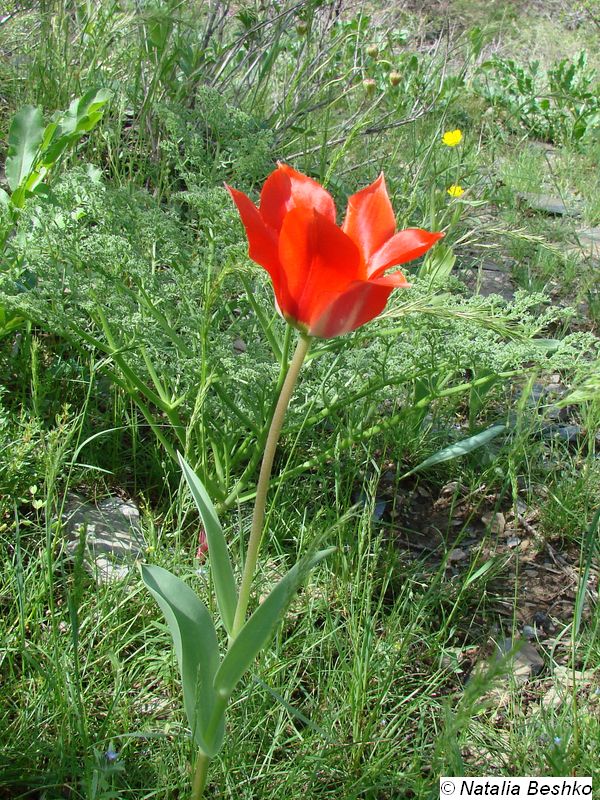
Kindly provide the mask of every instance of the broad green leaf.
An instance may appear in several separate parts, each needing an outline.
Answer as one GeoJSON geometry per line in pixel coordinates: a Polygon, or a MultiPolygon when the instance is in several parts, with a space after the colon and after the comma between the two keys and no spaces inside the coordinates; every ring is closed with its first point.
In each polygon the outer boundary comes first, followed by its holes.
{"type": "Polygon", "coordinates": [[[5,169],[7,181],[10,189],[14,192],[27,177],[32,170],[43,136],[43,123],[41,110],[32,106],[26,106],[14,116],[10,126],[8,141],[8,150],[5,169]]]}
{"type": "Polygon", "coordinates": [[[92,89],[80,98],[73,100],[70,105],[68,110],[61,115],[58,120],[61,135],[67,134],[88,132],[97,122],[101,117],[104,107],[110,98],[111,94],[108,90],[100,89],[92,89]]]}
{"type": "Polygon", "coordinates": [[[234,575],[226,541],[214,507],[206,490],[201,482],[182,455],[178,453],[178,458],[185,478],[201,517],[205,530],[209,549],[210,565],[215,587],[215,592],[219,609],[225,628],[230,635],[232,631],[238,597],[234,575]]]}
{"type": "Polygon", "coordinates": [[[531,346],[541,350],[548,354],[555,352],[562,344],[560,340],[547,338],[545,339],[531,339],[531,346]]]}
{"type": "Polygon", "coordinates": [[[259,652],[270,640],[287,606],[306,575],[314,566],[333,552],[335,547],[318,552],[302,560],[292,567],[277,584],[268,596],[254,612],[233,642],[215,676],[214,686],[218,694],[228,698],[243,674],[251,665],[259,652]]]}
{"type": "Polygon", "coordinates": [[[0,205],[8,206],[10,203],[10,197],[0,186],[0,205]]]}
{"type": "Polygon", "coordinates": [[[210,733],[209,727],[216,702],[221,706],[213,686],[213,680],[219,664],[218,642],[212,620],[206,607],[188,585],[165,569],[157,566],[141,565],[140,569],[143,581],[161,608],[171,633],[182,680],[185,712],[196,743],[207,756],[214,757],[222,744],[224,729],[224,713],[219,721],[214,734],[210,733]]]}
{"type": "Polygon", "coordinates": [[[9,335],[22,326],[26,319],[17,315],[13,312],[6,312],[4,308],[0,306],[0,340],[9,335]]]}
{"type": "Polygon", "coordinates": [[[49,168],[53,165],[67,148],[76,143],[83,134],[92,130],[101,118],[104,112],[104,107],[111,96],[109,91],[93,89],[81,97],[72,101],[67,111],[56,114],[51,124],[47,127],[44,140],[43,164],[49,168]]]}
{"type": "Polygon", "coordinates": [[[40,148],[42,152],[46,150],[55,135],[56,131],[58,127],[58,122],[54,121],[45,126],[42,142],[41,142],[40,148]]]}
{"type": "Polygon", "coordinates": [[[406,478],[414,473],[438,464],[444,462],[463,456],[486,444],[502,433],[506,431],[506,425],[499,424],[485,430],[475,435],[455,443],[439,451],[423,461],[413,469],[403,475],[402,478],[406,478]]]}

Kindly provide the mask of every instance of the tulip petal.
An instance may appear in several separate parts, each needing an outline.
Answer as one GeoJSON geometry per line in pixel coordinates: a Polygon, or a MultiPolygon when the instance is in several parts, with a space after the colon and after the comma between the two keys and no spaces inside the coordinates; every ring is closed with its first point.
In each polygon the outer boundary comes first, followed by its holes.
{"type": "Polygon", "coordinates": [[[365,268],[356,245],[338,226],[317,212],[296,207],[285,216],[279,238],[279,259],[291,301],[290,305],[282,310],[285,316],[307,325],[354,282],[366,277],[365,268]]]}
{"type": "Polygon", "coordinates": [[[380,277],[388,268],[411,261],[419,257],[429,250],[445,234],[438,232],[432,233],[422,229],[407,229],[398,232],[374,253],[368,264],[368,278],[372,279],[380,277]]]}
{"type": "Polygon", "coordinates": [[[279,163],[277,169],[270,174],[265,183],[261,192],[260,207],[260,213],[265,223],[276,231],[280,231],[285,214],[294,208],[303,208],[310,211],[314,210],[335,224],[336,214],[335,205],[332,197],[323,187],[311,178],[300,173],[287,165],[279,163]]]}
{"type": "Polygon", "coordinates": [[[342,228],[358,246],[366,263],[394,234],[396,229],[396,219],[388,196],[383,174],[381,174],[374,183],[353,195],[349,199],[345,218],[342,228]]]}
{"type": "Polygon", "coordinates": [[[280,308],[284,307],[288,302],[288,296],[285,277],[279,263],[276,234],[265,225],[257,208],[245,194],[225,184],[238,209],[243,224],[246,230],[249,246],[249,257],[265,269],[271,277],[277,303],[280,308]]]}
{"type": "Polygon", "coordinates": [[[320,315],[312,321],[309,327],[309,334],[324,338],[330,338],[350,332],[372,320],[383,311],[390,295],[394,288],[409,286],[401,272],[372,281],[358,281],[352,284],[347,290],[321,311],[320,315]]]}

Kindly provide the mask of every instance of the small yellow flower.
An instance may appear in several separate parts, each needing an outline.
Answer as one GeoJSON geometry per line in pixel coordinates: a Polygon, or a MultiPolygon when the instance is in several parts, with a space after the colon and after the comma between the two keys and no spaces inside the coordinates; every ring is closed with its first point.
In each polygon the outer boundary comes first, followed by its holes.
{"type": "Polygon", "coordinates": [[[452,131],[446,131],[443,135],[442,140],[444,144],[450,147],[454,147],[460,143],[463,137],[462,131],[460,129],[456,129],[452,131]]]}
{"type": "Polygon", "coordinates": [[[454,184],[449,187],[447,191],[450,196],[454,198],[458,198],[462,196],[464,192],[463,188],[459,185],[454,184]]]}

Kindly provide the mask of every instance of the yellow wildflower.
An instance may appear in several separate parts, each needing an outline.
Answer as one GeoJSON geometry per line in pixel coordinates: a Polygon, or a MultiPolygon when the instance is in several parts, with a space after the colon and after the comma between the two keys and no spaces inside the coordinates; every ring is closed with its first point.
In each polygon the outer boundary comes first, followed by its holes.
{"type": "Polygon", "coordinates": [[[450,196],[454,198],[460,198],[464,193],[463,189],[460,185],[454,184],[449,187],[447,191],[450,196]]]}
{"type": "Polygon", "coordinates": [[[446,131],[443,135],[442,140],[444,144],[450,147],[454,147],[460,143],[463,137],[462,131],[460,129],[456,129],[452,131],[446,131]]]}

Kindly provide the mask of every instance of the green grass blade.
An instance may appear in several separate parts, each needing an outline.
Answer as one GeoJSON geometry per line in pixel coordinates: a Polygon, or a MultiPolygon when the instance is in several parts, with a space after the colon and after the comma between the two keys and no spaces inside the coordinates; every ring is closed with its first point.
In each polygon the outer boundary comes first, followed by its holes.
{"type": "Polygon", "coordinates": [[[581,575],[577,592],[575,604],[573,624],[573,636],[576,641],[579,637],[581,625],[586,598],[589,592],[589,580],[595,551],[599,548],[597,534],[600,523],[600,510],[598,510],[595,515],[591,523],[586,536],[582,544],[582,555],[583,569],[579,571],[581,575]]]}
{"type": "Polygon", "coordinates": [[[220,749],[224,731],[224,718],[213,735],[206,736],[216,699],[216,693],[213,687],[213,680],[219,664],[218,643],[214,626],[209,611],[189,586],[170,572],[158,566],[141,565],[140,569],[143,581],[159,605],[166,619],[173,641],[182,680],[185,712],[196,743],[208,756],[213,757],[220,749]]]}
{"type": "Polygon", "coordinates": [[[506,425],[500,424],[491,427],[475,435],[462,440],[444,448],[426,459],[414,468],[402,476],[403,479],[417,472],[430,467],[465,455],[486,444],[501,434],[506,431],[506,425]]]}
{"type": "Polygon", "coordinates": [[[205,529],[209,549],[210,563],[218,606],[225,627],[228,633],[232,631],[238,597],[233,570],[226,541],[214,507],[204,486],[182,455],[178,453],[178,457],[184,476],[199,512],[205,529]]]}
{"type": "Polygon", "coordinates": [[[218,694],[224,697],[229,696],[244,673],[251,665],[259,652],[270,640],[287,606],[308,572],[317,564],[333,552],[336,548],[330,548],[318,552],[294,565],[277,584],[268,596],[255,611],[235,639],[215,675],[214,686],[218,694]]]}

